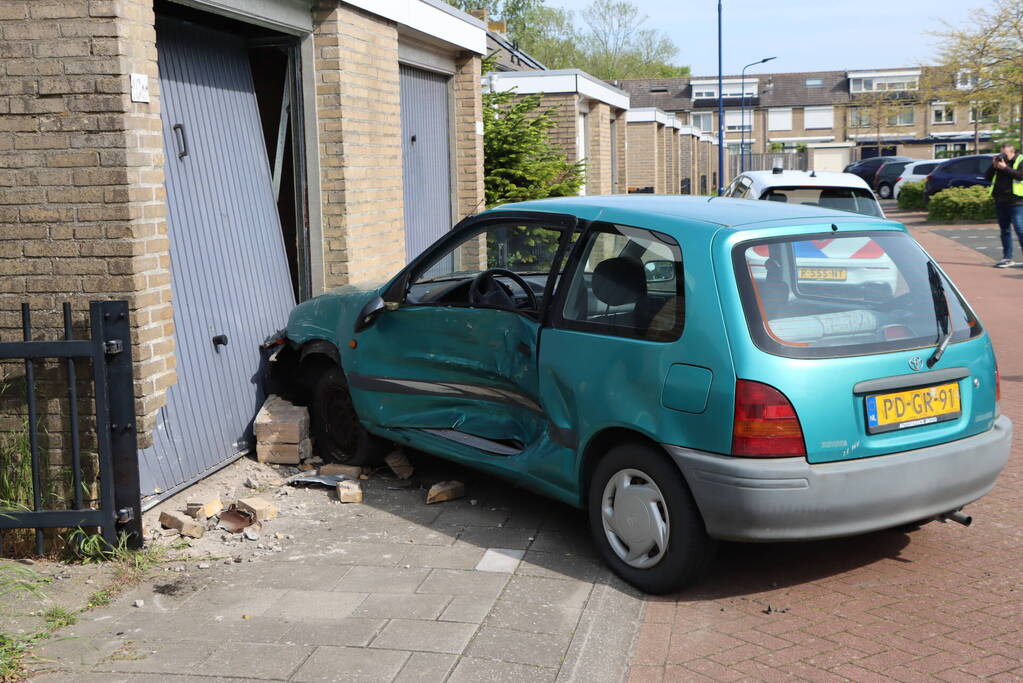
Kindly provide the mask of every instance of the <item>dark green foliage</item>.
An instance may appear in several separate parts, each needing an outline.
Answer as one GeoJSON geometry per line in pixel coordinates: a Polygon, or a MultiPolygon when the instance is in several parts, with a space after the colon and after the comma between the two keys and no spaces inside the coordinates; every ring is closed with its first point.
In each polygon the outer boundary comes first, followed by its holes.
{"type": "Polygon", "coordinates": [[[927,207],[927,200],[925,194],[925,183],[923,181],[905,183],[900,190],[898,200],[898,208],[906,210],[925,210],[927,207]]]}
{"type": "Polygon", "coordinates": [[[987,187],[983,186],[948,188],[937,193],[931,197],[928,206],[928,219],[934,221],[950,221],[954,220],[973,221],[990,221],[995,219],[995,206],[993,198],[989,195],[987,187]]]}

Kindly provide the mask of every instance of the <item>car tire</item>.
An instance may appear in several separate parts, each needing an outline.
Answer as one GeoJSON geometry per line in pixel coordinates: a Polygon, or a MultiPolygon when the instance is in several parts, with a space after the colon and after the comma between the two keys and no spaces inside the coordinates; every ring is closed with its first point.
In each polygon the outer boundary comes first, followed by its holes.
{"type": "Polygon", "coordinates": [[[363,427],[355,410],[347,382],[341,368],[333,364],[312,378],[311,399],[309,406],[311,426],[315,453],[325,461],[353,465],[363,465],[375,463],[384,456],[389,445],[387,441],[370,433],[363,427]]]}
{"type": "Polygon", "coordinates": [[[608,451],[595,467],[590,478],[587,505],[592,538],[601,558],[620,578],[647,593],[661,594],[680,590],[700,577],[714,558],[716,543],[707,535],[701,515],[682,474],[664,452],[651,445],[639,443],[630,443],[617,446],[608,451]],[[656,541],[647,553],[642,554],[651,536],[666,539],[663,548],[656,541]],[[638,558],[629,556],[640,552],[638,558]]]}
{"type": "Polygon", "coordinates": [[[881,183],[878,187],[878,194],[881,199],[888,199],[892,197],[892,186],[887,183],[881,183]]]}

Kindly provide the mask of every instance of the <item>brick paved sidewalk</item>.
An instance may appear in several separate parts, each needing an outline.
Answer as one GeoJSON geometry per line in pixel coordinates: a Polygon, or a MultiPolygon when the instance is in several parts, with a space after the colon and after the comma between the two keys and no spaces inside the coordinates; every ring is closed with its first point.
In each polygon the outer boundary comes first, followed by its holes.
{"type": "MultiPolygon", "coordinates": [[[[1023,680],[1023,491],[1023,438],[1017,436],[1009,465],[991,494],[967,509],[975,517],[972,528],[934,522],[909,533],[889,531],[853,538],[802,544],[726,545],[708,580],[682,595],[649,601],[629,676],[631,682],[759,679],[764,680],[965,680],[988,677],[992,680],[1023,680]]],[[[995,270],[990,259],[932,231],[950,226],[925,225],[918,216],[897,215],[952,276],[981,317],[996,345],[1002,382],[1002,411],[1023,427],[1023,269],[995,270]]]]}

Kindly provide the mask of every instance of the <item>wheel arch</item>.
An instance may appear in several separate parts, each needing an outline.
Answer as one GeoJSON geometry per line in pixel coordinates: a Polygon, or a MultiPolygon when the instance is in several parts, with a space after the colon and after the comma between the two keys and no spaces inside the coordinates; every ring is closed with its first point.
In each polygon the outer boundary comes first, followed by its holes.
{"type": "MultiPolygon", "coordinates": [[[[580,506],[586,508],[589,492],[590,478],[596,466],[604,455],[614,447],[627,443],[637,443],[651,446],[660,452],[670,461],[670,457],[656,440],[644,433],[631,428],[616,426],[600,430],[591,437],[584,448],[579,473],[580,506]]],[[[685,479],[684,474],[678,471],[685,479]]]]}
{"type": "Polygon", "coordinates": [[[313,339],[302,344],[299,351],[299,367],[305,366],[307,362],[311,363],[319,363],[328,360],[340,367],[342,367],[340,352],[337,347],[333,342],[323,339],[313,339]]]}

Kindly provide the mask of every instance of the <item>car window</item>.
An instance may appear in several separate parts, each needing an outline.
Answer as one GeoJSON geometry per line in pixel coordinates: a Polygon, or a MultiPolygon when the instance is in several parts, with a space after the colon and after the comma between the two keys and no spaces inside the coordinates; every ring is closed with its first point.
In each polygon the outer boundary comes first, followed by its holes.
{"type": "Polygon", "coordinates": [[[908,162],[895,162],[886,164],[881,171],[882,174],[887,177],[894,177],[900,174],[906,166],[908,162]]]}
{"type": "MultiPolygon", "coordinates": [[[[530,286],[539,302],[544,293],[550,276],[560,277],[560,269],[570,246],[578,234],[561,227],[538,224],[492,223],[485,228],[466,237],[421,266],[411,279],[406,303],[468,305],[468,293],[472,280],[485,270],[499,268],[511,271],[522,277],[530,286]]],[[[509,278],[499,278],[500,282],[509,286],[516,297],[525,296],[520,287],[509,278]]]]}
{"type": "Polygon", "coordinates": [[[981,174],[986,173],[990,168],[993,164],[993,158],[984,156],[977,159],[978,163],[978,167],[977,172],[981,174]]]}
{"type": "MultiPolygon", "coordinates": [[[[939,330],[928,274],[928,257],[909,235],[899,232],[875,232],[839,236],[791,237],[743,243],[734,249],[734,265],[750,331],[760,349],[788,357],[825,357],[848,356],[913,349],[936,344],[939,330]]],[[[953,344],[981,334],[979,322],[946,279],[943,286],[952,321],[953,344]]]]}
{"type": "Polygon", "coordinates": [[[927,164],[919,164],[914,166],[911,173],[918,175],[925,175],[930,173],[936,168],[937,164],[935,163],[931,163],[927,164]]]}
{"type": "Polygon", "coordinates": [[[979,166],[976,158],[971,158],[967,159],[963,159],[948,163],[942,170],[946,173],[956,175],[965,175],[978,173],[979,166]]]}
{"type": "Polygon", "coordinates": [[[784,203],[814,206],[858,213],[878,217],[882,216],[879,206],[873,194],[869,190],[861,188],[788,186],[770,188],[764,192],[760,198],[784,203]]]}
{"type": "Polygon", "coordinates": [[[593,229],[582,248],[581,256],[569,283],[558,325],[570,329],[656,341],[673,341],[681,335],[684,313],[682,254],[678,243],[669,236],[656,232],[628,226],[603,224],[593,229]]]}

